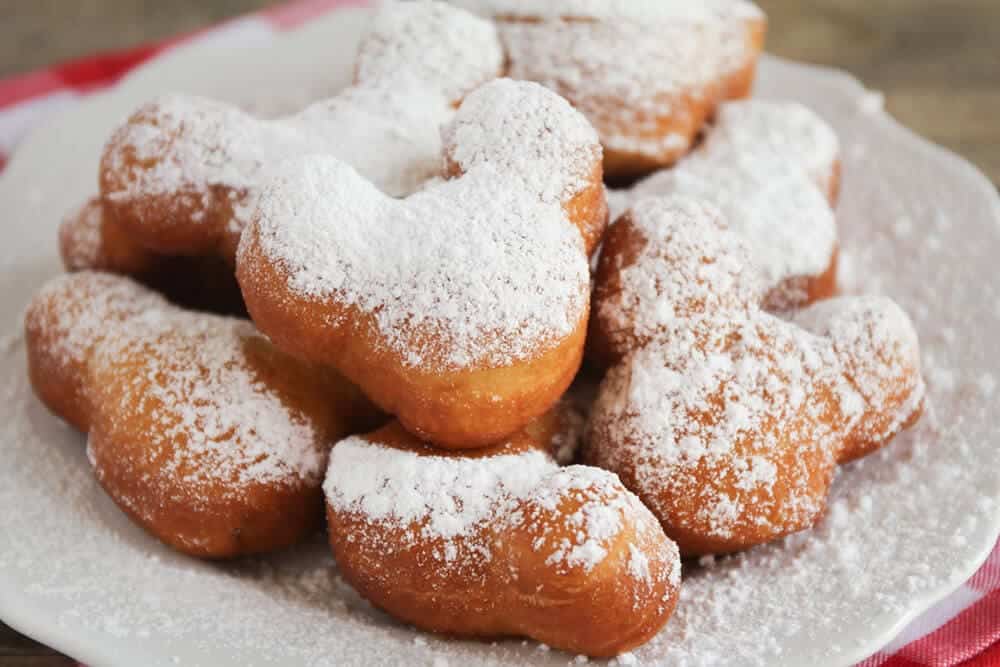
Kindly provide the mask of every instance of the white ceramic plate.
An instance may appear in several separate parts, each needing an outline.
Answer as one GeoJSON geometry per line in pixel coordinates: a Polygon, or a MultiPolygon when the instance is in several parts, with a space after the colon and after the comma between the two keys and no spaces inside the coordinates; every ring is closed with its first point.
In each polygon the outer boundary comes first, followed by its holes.
{"type": "MultiPolygon", "coordinates": [[[[922,338],[931,402],[920,426],[877,455],[841,471],[826,519],[813,531],[729,560],[685,567],[684,593],[677,614],[663,633],[621,663],[846,666],[884,646],[906,623],[967,579],[984,559],[1000,531],[1000,475],[997,470],[998,422],[992,414],[1000,371],[1000,305],[994,264],[1000,253],[1000,204],[992,186],[968,164],[902,129],[880,110],[879,100],[846,75],[767,58],[762,69],[758,95],[803,100],[832,122],[844,141],[845,184],[840,210],[846,289],[890,294],[913,315],[922,338]]],[[[491,644],[449,641],[420,634],[371,609],[341,581],[322,541],[270,558],[225,565],[204,564],[173,554],[128,522],[92,480],[80,437],[47,413],[28,391],[20,332],[21,311],[35,288],[59,270],[55,238],[59,216],[95,190],[97,157],[110,128],[152,94],[173,90],[207,94],[274,113],[336,89],[348,81],[357,35],[367,16],[362,10],[338,12],[261,50],[195,44],[139,70],[113,92],[93,99],[37,132],[23,144],[0,182],[0,272],[4,283],[0,303],[0,427],[0,618],[22,632],[92,665],[184,665],[564,664],[574,657],[518,640],[491,644]]]]}

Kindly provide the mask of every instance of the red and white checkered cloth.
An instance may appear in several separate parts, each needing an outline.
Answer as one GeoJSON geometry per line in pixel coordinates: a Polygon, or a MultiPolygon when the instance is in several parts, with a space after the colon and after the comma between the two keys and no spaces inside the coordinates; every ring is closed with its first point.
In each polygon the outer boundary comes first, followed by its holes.
{"type": "MultiPolygon", "coordinates": [[[[35,125],[54,112],[71,107],[89,94],[112,85],[132,68],[178,45],[204,40],[222,43],[258,43],[279,32],[298,25],[339,6],[366,4],[366,0],[298,0],[191,35],[126,51],[103,54],[0,81],[0,173],[20,139],[35,125]]],[[[999,542],[987,563],[962,587],[908,626],[899,637],[881,651],[862,663],[858,667],[911,667],[1000,666],[1000,546],[999,542]]]]}

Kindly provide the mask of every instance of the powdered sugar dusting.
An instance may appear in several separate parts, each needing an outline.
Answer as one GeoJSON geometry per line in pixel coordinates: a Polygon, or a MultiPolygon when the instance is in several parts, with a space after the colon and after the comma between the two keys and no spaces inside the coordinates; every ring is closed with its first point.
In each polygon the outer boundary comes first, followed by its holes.
{"type": "MultiPolygon", "coordinates": [[[[473,457],[437,455],[431,451],[400,450],[359,436],[340,441],[333,449],[324,489],[330,508],[361,517],[371,528],[351,538],[356,541],[377,543],[386,526],[403,528],[406,539],[442,544],[435,556],[438,567],[467,571],[498,557],[496,536],[511,530],[529,530],[540,533],[532,548],[548,556],[544,559],[556,572],[579,567],[589,572],[603,561],[609,545],[625,527],[624,518],[641,523],[644,518],[649,529],[657,526],[635,497],[623,490],[615,476],[599,469],[580,466],[561,468],[547,452],[538,449],[518,450],[508,444],[487,455],[473,457]],[[561,518],[561,525],[546,526],[559,513],[561,505],[570,498],[579,499],[579,509],[561,518]]],[[[381,543],[382,550],[394,548],[388,543],[381,543]]],[[[410,542],[397,548],[410,548],[410,542]]]]}
{"type": "Polygon", "coordinates": [[[710,163],[693,157],[675,170],[661,173],[637,186],[634,192],[636,197],[677,194],[704,199],[721,208],[738,231],[751,245],[751,255],[761,267],[768,285],[775,286],[790,278],[821,275],[830,264],[837,242],[834,215],[825,198],[801,170],[777,166],[789,164],[784,162],[771,162],[742,155],[724,163],[710,163]],[[788,176],[775,178],[774,174],[783,172],[788,176]]]}
{"type": "MultiPolygon", "coordinates": [[[[536,84],[498,80],[480,88],[467,99],[446,134],[446,152],[469,170],[457,178],[435,182],[402,201],[386,197],[346,164],[332,158],[314,157],[286,165],[263,192],[252,229],[264,255],[285,267],[292,291],[308,298],[339,300],[373,316],[383,339],[409,365],[433,370],[463,368],[482,363],[507,365],[560,342],[578,326],[588,306],[589,272],[580,234],[561,206],[580,186],[581,160],[590,165],[599,154],[594,133],[566,102],[536,84]],[[540,153],[557,147],[558,153],[540,153]]],[[[240,270],[254,270],[241,256],[248,242],[241,243],[240,270]]]]}
{"type": "MultiPolygon", "coordinates": [[[[899,543],[891,526],[902,513],[917,526],[943,531],[941,555],[945,554],[951,539],[975,530],[975,521],[956,513],[950,526],[926,516],[928,506],[934,503],[933,491],[914,487],[913,461],[929,464],[930,450],[942,446],[955,449],[958,456],[966,454],[968,445],[955,427],[943,427],[933,410],[891,451],[883,452],[849,467],[834,486],[826,515],[813,532],[789,537],[780,543],[733,557],[716,559],[686,573],[679,609],[671,627],[638,652],[640,656],[655,656],[685,667],[734,660],[742,664],[765,665],[771,661],[763,656],[779,655],[795,644],[794,637],[817,636],[830,637],[833,642],[823,648],[839,663],[851,664],[862,656],[858,640],[842,635],[842,621],[835,620],[870,595],[885,601],[905,590],[907,595],[927,594],[927,577],[953,573],[947,563],[943,565],[920,557],[920,545],[899,543]],[[822,608],[822,614],[806,625],[799,608],[781,601],[789,596],[809,596],[811,606],[822,608]],[[770,613],[766,624],[739,623],[738,637],[733,638],[733,618],[755,618],[762,613],[770,613]],[[821,562],[823,575],[808,585],[800,576],[821,562]],[[681,638],[693,632],[706,633],[696,647],[681,638]],[[892,489],[901,494],[903,486],[911,492],[904,501],[891,497],[892,489]],[[888,558],[887,567],[872,568],[872,558],[888,558]],[[882,583],[888,571],[895,581],[890,587],[882,583]],[[773,579],[774,586],[759,585],[773,579]]],[[[898,618],[901,609],[889,603],[889,609],[866,612],[865,618],[898,618]]],[[[939,471],[942,476],[962,474],[953,468],[939,471]]]]}
{"type": "Polygon", "coordinates": [[[734,153],[773,157],[777,160],[794,163],[802,167],[823,193],[831,191],[835,168],[840,156],[840,142],[835,132],[816,112],[798,102],[754,100],[729,102],[720,106],[717,117],[707,135],[704,150],[721,162],[725,155],[734,153]]]}
{"type": "Polygon", "coordinates": [[[786,526],[806,527],[822,508],[822,498],[816,498],[808,485],[816,471],[830,470],[836,453],[835,432],[824,425],[813,427],[811,421],[822,407],[808,403],[816,393],[814,376],[833,363],[832,354],[824,359],[812,354],[802,336],[781,336],[788,330],[769,321],[737,329],[741,342],[730,349],[699,353],[699,346],[652,344],[631,356],[625,364],[612,369],[606,378],[593,416],[592,428],[600,435],[596,461],[612,470],[629,470],[639,486],[635,488],[658,515],[683,522],[658,500],[662,494],[675,497],[697,494],[692,523],[706,528],[709,537],[729,539],[749,521],[757,528],[782,533],[786,526]],[[775,492],[776,472],[773,457],[782,436],[770,431],[768,424],[783,424],[789,439],[801,443],[793,462],[783,461],[781,497],[775,492]],[[718,482],[692,486],[692,475],[719,468],[718,482]],[[715,401],[721,387],[725,387],[725,409],[717,415],[715,401]]]}
{"type": "Polygon", "coordinates": [[[888,401],[885,392],[890,387],[903,391],[911,397],[886,424],[882,432],[872,434],[876,439],[886,437],[898,431],[923,402],[925,394],[924,380],[920,374],[911,375],[904,370],[921,368],[920,345],[913,323],[900,306],[888,298],[870,295],[859,297],[842,297],[819,302],[792,315],[791,320],[807,330],[830,340],[838,357],[845,365],[859,399],[864,402],[865,408],[858,406],[850,411],[860,413],[864,408],[875,409],[888,401]]]}
{"type": "Polygon", "coordinates": [[[525,196],[530,197],[535,194],[546,204],[563,204],[590,184],[595,164],[600,162],[601,154],[597,133],[586,121],[571,112],[568,104],[557,96],[542,93],[538,86],[504,79],[493,83],[487,88],[469,96],[454,120],[445,130],[444,136],[448,158],[464,172],[486,167],[493,168],[506,187],[519,180],[525,196]]]}
{"type": "Polygon", "coordinates": [[[97,200],[90,200],[69,213],[60,226],[60,244],[65,254],[64,261],[68,270],[73,271],[93,267],[100,256],[102,249],[102,240],[101,227],[103,216],[103,211],[97,200]]]}
{"type": "Polygon", "coordinates": [[[693,199],[660,197],[641,200],[631,210],[627,221],[645,241],[641,256],[634,264],[619,269],[621,289],[608,292],[598,284],[594,309],[617,350],[623,350],[656,337],[675,340],[686,339],[691,346],[701,337],[713,334],[722,318],[745,303],[762,298],[763,285],[758,274],[752,269],[746,244],[734,234],[714,234],[710,231],[726,227],[722,213],[711,205],[693,199]],[[679,221],[672,225],[663,225],[664,218],[679,221]],[[712,263],[701,262],[702,257],[715,257],[712,263]]]}
{"type": "Polygon", "coordinates": [[[239,496],[251,484],[318,483],[326,463],[326,447],[310,420],[288,407],[279,395],[260,376],[245,353],[248,340],[259,336],[250,322],[207,315],[192,315],[169,307],[145,312],[126,322],[121,334],[107,336],[94,351],[90,377],[114,380],[94,388],[92,400],[96,410],[113,410],[116,420],[128,421],[128,412],[146,415],[154,427],[144,434],[146,438],[141,461],[134,463],[142,470],[155,466],[189,490],[209,486],[239,496]],[[138,363],[143,372],[130,377],[129,369],[138,363]]]}
{"type": "Polygon", "coordinates": [[[629,558],[628,565],[630,573],[634,578],[645,581],[649,581],[650,577],[648,558],[639,550],[633,545],[629,545],[629,558]]]}
{"type": "Polygon", "coordinates": [[[609,200],[613,215],[621,213],[638,200],[649,196],[684,195],[709,201],[722,210],[732,228],[749,242],[753,259],[761,268],[768,285],[776,286],[789,278],[820,275],[828,268],[837,244],[835,219],[825,190],[821,191],[819,185],[833,182],[838,149],[835,135],[819,118],[799,105],[755,102],[723,104],[718,124],[710,130],[703,146],[673,169],[659,172],[643,180],[628,190],[610,193],[609,200]]]}
{"type": "Polygon", "coordinates": [[[459,101],[475,87],[498,74],[502,70],[503,58],[495,30],[487,23],[449,7],[446,3],[426,0],[403,2],[391,0],[383,4],[362,44],[356,68],[358,80],[376,82],[385,89],[426,88],[454,103],[459,101]]]}
{"type": "Polygon", "coordinates": [[[843,442],[857,428],[870,429],[865,420],[884,413],[898,391],[910,399],[875,433],[864,434],[872,443],[893,435],[918,409],[923,398],[918,342],[911,323],[900,308],[887,299],[835,299],[816,305],[796,317],[818,336],[761,312],[754,269],[746,263],[747,243],[719,222],[719,214],[708,207],[686,200],[655,199],[640,201],[628,221],[648,240],[633,264],[621,270],[621,295],[605,300],[598,289],[599,315],[623,329],[634,321],[636,330],[622,341],[642,346],[607,374],[592,416],[589,458],[621,474],[666,524],[728,540],[740,529],[775,535],[809,526],[823,508],[825,490],[843,442]],[[692,510],[676,510],[675,498],[697,497],[692,510]]]}
{"type": "Polygon", "coordinates": [[[539,82],[565,96],[600,129],[605,148],[655,157],[685,149],[690,137],[663,133],[656,126],[656,119],[666,113],[686,95],[696,97],[726,76],[746,66],[753,57],[747,22],[761,20],[762,14],[752,3],[739,1],[687,2],[680,1],[662,2],[512,2],[508,0],[474,0],[463,4],[487,15],[501,17],[498,24],[510,61],[510,76],[539,82]]]}
{"type": "Polygon", "coordinates": [[[420,533],[428,538],[439,537],[450,539],[460,536],[470,537],[488,518],[507,514],[549,474],[556,468],[542,451],[482,458],[450,458],[426,456],[378,446],[358,436],[338,443],[334,449],[324,487],[328,503],[340,511],[357,511],[371,521],[393,521],[403,526],[427,519],[420,533]]]}
{"type": "Polygon", "coordinates": [[[84,272],[86,273],[61,275],[47,283],[34,296],[34,304],[48,304],[44,307],[29,309],[26,324],[30,328],[44,331],[49,343],[45,352],[62,364],[76,364],[82,366],[87,363],[95,346],[108,336],[113,334],[129,319],[148,310],[166,308],[168,303],[154,292],[146,290],[129,280],[105,274],[84,272]]]}
{"type": "Polygon", "coordinates": [[[465,93],[500,73],[503,56],[492,25],[440,2],[389,3],[380,11],[359,51],[357,84],[331,99],[314,104],[297,115],[277,120],[261,120],[226,104],[196,97],[169,94],[145,106],[111,138],[104,158],[104,196],[120,204],[133,202],[136,213],[143,214],[142,200],[157,196],[179,197],[197,212],[172,224],[197,224],[212,219],[211,211],[231,209],[233,217],[227,224],[233,232],[243,228],[269,167],[287,159],[314,154],[332,155],[349,163],[386,193],[396,196],[408,194],[439,171],[441,144],[439,130],[454,115],[453,107],[465,93]]]}
{"type": "MultiPolygon", "coordinates": [[[[306,416],[289,407],[257,369],[246,351],[256,338],[266,345],[249,321],[183,311],[127,278],[83,271],[56,278],[41,289],[28,313],[28,327],[38,335],[45,354],[63,365],[73,364],[92,414],[90,422],[116,431],[130,424],[150,424],[148,429],[124,437],[140,437],[144,444],[138,460],[131,463],[141,470],[156,469],[185,487],[198,502],[197,489],[208,485],[213,495],[241,495],[250,484],[306,482],[317,484],[325,466],[327,445],[306,416]]],[[[120,437],[102,433],[100,437],[120,437]]]]}

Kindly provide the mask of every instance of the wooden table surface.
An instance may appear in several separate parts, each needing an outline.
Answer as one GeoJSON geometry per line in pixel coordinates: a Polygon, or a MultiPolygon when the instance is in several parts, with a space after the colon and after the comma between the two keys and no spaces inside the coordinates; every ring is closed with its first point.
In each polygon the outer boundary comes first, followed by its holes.
{"type": "MultiPolygon", "coordinates": [[[[967,157],[1000,185],[1000,1],[991,0],[757,0],[770,17],[769,50],[785,57],[844,68],[859,76],[869,87],[885,91],[888,110],[909,127],[967,157]]],[[[263,0],[76,0],[0,0],[0,78],[99,50],[123,48],[189,30],[273,3],[263,0]]],[[[7,667],[62,667],[72,662],[0,625],[0,665],[7,667]]]]}

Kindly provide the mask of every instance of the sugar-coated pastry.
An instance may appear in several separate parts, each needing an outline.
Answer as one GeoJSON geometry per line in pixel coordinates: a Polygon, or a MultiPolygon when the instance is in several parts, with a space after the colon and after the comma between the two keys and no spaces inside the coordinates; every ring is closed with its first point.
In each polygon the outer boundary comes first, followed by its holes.
{"type": "Polygon", "coordinates": [[[924,388],[920,372],[919,342],[908,316],[898,305],[883,296],[835,297],[792,313],[789,320],[811,333],[827,339],[832,346],[838,364],[865,406],[841,443],[837,458],[838,463],[846,463],[868,455],[885,445],[896,433],[916,422],[922,412],[924,388]]]}
{"type": "Polygon", "coordinates": [[[231,263],[214,254],[202,255],[163,255],[152,252],[141,246],[109,216],[105,215],[101,198],[92,198],[64,218],[59,230],[60,251],[65,268],[70,271],[94,270],[128,276],[164,295],[172,302],[180,306],[222,314],[245,315],[245,308],[231,263]]]}
{"type": "Polygon", "coordinates": [[[560,398],[579,367],[589,311],[589,271],[585,241],[595,242],[606,215],[599,140],[590,124],[563,99],[537,84],[500,79],[470,93],[443,134],[448,177],[404,199],[389,198],[347,163],[320,155],[285,165],[263,192],[238,250],[237,275],[252,318],[276,345],[304,359],[334,366],[410,431],[444,448],[471,448],[499,442],[545,412],[560,398]]]}
{"type": "Polygon", "coordinates": [[[811,526],[822,514],[836,464],[862,456],[882,446],[919,417],[924,394],[917,337],[909,318],[893,301],[880,297],[838,298],[812,305],[786,321],[762,311],[759,302],[767,284],[750,260],[753,251],[743,237],[727,228],[719,211],[707,204],[683,198],[653,198],[640,201],[612,229],[602,257],[619,270],[594,303],[607,339],[623,359],[606,375],[589,421],[585,461],[613,471],[651,509],[684,555],[723,553],[747,548],[811,526]]]}
{"type": "Polygon", "coordinates": [[[552,453],[566,439],[557,437],[564,430],[557,415],[548,415],[501,444],[474,452],[447,452],[426,446],[395,422],[374,433],[348,438],[334,446],[325,485],[330,542],[341,574],[371,602],[396,617],[420,628],[455,636],[487,638],[526,636],[562,650],[596,656],[612,656],[646,642],[666,623],[676,604],[680,582],[680,563],[676,546],[667,538],[649,511],[611,473],[585,466],[559,467],[552,453]]]}
{"type": "Polygon", "coordinates": [[[33,298],[26,311],[25,322],[29,376],[35,393],[51,411],[82,432],[90,431],[91,410],[87,393],[87,367],[95,347],[130,319],[142,313],[169,307],[163,297],[125,278],[93,272],[86,272],[75,275],[59,277],[46,284],[33,298]]]}
{"type": "Polygon", "coordinates": [[[540,82],[565,97],[589,119],[598,130],[605,149],[605,172],[611,180],[633,178],[673,163],[689,151],[706,121],[712,117],[721,101],[746,97],[751,89],[767,23],[761,10],[746,0],[455,0],[459,4],[496,20],[509,62],[509,77],[540,82]]]}
{"type": "Polygon", "coordinates": [[[722,104],[716,123],[708,128],[702,146],[672,169],[657,172],[626,190],[609,192],[609,202],[615,219],[635,202],[650,196],[680,195],[708,201],[722,210],[731,229],[745,237],[752,250],[752,260],[760,266],[769,289],[765,297],[765,307],[773,311],[803,306],[835,294],[838,240],[833,208],[839,189],[839,142],[833,130],[813,112],[797,103],[752,101],[722,104]]]}
{"type": "Polygon", "coordinates": [[[348,434],[373,427],[380,420],[376,410],[351,385],[331,371],[300,362],[277,350],[246,321],[181,310],[128,278],[83,271],[56,278],[41,289],[29,306],[25,323],[30,376],[37,395],[57,414],[88,435],[88,455],[100,484],[124,512],[154,536],[182,552],[204,558],[223,558],[275,550],[299,541],[321,522],[323,505],[321,486],[331,444],[348,434]]]}
{"type": "Polygon", "coordinates": [[[754,99],[727,103],[720,106],[716,118],[706,132],[703,153],[720,163],[727,159],[775,160],[793,164],[801,168],[827,198],[832,207],[837,204],[840,186],[840,142],[833,128],[814,111],[797,102],[754,99]]]}
{"type": "Polygon", "coordinates": [[[268,170],[281,161],[307,155],[331,155],[351,165],[385,193],[396,196],[410,193],[429,178],[440,174],[440,127],[452,117],[455,107],[470,90],[502,73],[503,55],[493,24],[447,4],[426,1],[388,3],[379,10],[360,46],[354,85],[333,98],[315,104],[293,116],[276,120],[261,120],[229,105],[186,95],[168,95],[141,107],[114,133],[105,148],[100,171],[101,195],[108,213],[137,244],[160,254],[217,254],[230,261],[268,170]]]}

